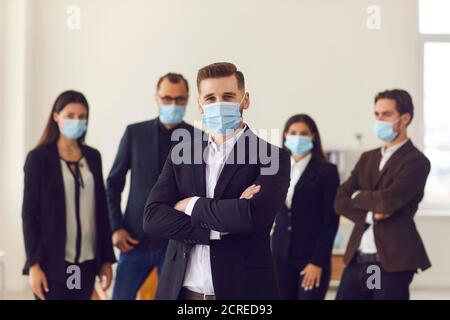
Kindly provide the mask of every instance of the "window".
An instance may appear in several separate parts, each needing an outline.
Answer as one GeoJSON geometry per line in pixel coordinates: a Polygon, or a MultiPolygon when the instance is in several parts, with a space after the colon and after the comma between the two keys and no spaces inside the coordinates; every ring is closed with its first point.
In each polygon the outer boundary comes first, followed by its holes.
{"type": "Polygon", "coordinates": [[[420,33],[425,34],[450,34],[450,0],[419,0],[419,25],[420,33]]]}
{"type": "Polygon", "coordinates": [[[420,31],[423,45],[423,73],[424,121],[424,142],[425,152],[432,164],[431,172],[427,183],[425,200],[435,208],[443,207],[448,209],[450,205],[450,17],[450,0],[419,0],[420,31]]]}
{"type": "Polygon", "coordinates": [[[450,42],[446,43],[440,42],[426,42],[424,48],[424,105],[425,135],[424,140],[425,152],[432,163],[432,171],[427,184],[427,200],[434,202],[439,202],[446,201],[450,203],[450,42]]]}

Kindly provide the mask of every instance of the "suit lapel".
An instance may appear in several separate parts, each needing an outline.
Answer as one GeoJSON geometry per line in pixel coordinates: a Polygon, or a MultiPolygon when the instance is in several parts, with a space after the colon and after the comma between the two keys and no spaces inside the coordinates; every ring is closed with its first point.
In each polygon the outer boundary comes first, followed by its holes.
{"type": "Polygon", "coordinates": [[[192,167],[193,168],[194,186],[196,195],[202,197],[206,197],[206,166],[205,161],[203,156],[208,143],[202,139],[202,141],[194,141],[193,146],[192,155],[191,159],[194,159],[192,167]],[[198,150],[201,150],[201,159],[195,155],[200,155],[198,150]]]}
{"type": "MultiPolygon", "coordinates": [[[[226,187],[235,173],[241,165],[239,164],[230,164],[226,163],[224,166],[222,171],[217,182],[214,192],[214,197],[215,199],[219,199],[221,198],[226,187]]],[[[232,156],[231,153],[230,156],[232,156]]]]}
{"type": "Polygon", "coordinates": [[[410,140],[407,142],[391,156],[385,164],[381,172],[379,172],[379,164],[381,160],[381,151],[379,152],[379,156],[380,160],[377,162],[378,164],[377,168],[376,168],[379,173],[376,180],[374,188],[377,188],[382,178],[389,170],[389,169],[392,165],[392,163],[394,163],[399,159],[405,154],[410,151],[411,147],[413,146],[411,141],[410,140]]]}
{"type": "MultiPolygon", "coordinates": [[[[236,146],[238,145],[238,141],[236,141],[229,155],[219,176],[214,192],[214,199],[220,199],[227,186],[237,170],[243,165],[238,159],[240,159],[237,154],[237,150],[236,146]]],[[[244,142],[245,144],[244,153],[245,151],[244,159],[245,159],[244,163],[248,163],[248,153],[249,147],[248,142],[253,139],[248,139],[244,142]]],[[[243,134],[238,139],[245,138],[244,134],[248,133],[249,128],[248,125],[243,134]]]]}
{"type": "Polygon", "coordinates": [[[377,149],[374,154],[371,160],[369,165],[371,166],[369,167],[370,173],[370,188],[374,189],[376,186],[380,178],[380,174],[379,167],[382,156],[381,151],[381,149],[377,149]]]}
{"type": "Polygon", "coordinates": [[[317,171],[317,161],[318,161],[313,155],[300,178],[295,187],[295,190],[302,188],[303,186],[308,184],[315,176],[317,171]]]}
{"type": "Polygon", "coordinates": [[[152,121],[150,121],[147,127],[147,132],[149,139],[149,146],[144,148],[143,152],[147,154],[143,159],[149,159],[149,169],[150,166],[157,178],[159,175],[159,135],[158,120],[157,118],[152,121]]]}
{"type": "Polygon", "coordinates": [[[51,189],[55,200],[56,199],[60,199],[60,201],[53,201],[56,208],[57,215],[60,220],[61,225],[65,226],[66,216],[65,188],[63,178],[62,171],[61,162],[56,143],[50,146],[50,151],[48,159],[49,170],[47,171],[53,173],[52,183],[52,187],[51,189]]]}
{"type": "Polygon", "coordinates": [[[56,189],[60,190],[64,190],[64,184],[63,180],[61,163],[60,158],[56,144],[51,145],[51,151],[49,155],[49,162],[50,166],[49,167],[54,169],[52,171],[55,173],[54,180],[55,185],[56,189]]]}
{"type": "MultiPolygon", "coordinates": [[[[193,176],[194,194],[195,196],[204,197],[206,196],[206,165],[204,160],[203,155],[207,146],[207,141],[201,140],[202,141],[193,140],[191,154],[191,159],[193,159],[191,167],[192,168],[193,176]]],[[[183,243],[183,254],[189,254],[194,245],[188,244],[183,243]]],[[[187,262],[186,258],[185,260],[186,264],[187,262]]]]}

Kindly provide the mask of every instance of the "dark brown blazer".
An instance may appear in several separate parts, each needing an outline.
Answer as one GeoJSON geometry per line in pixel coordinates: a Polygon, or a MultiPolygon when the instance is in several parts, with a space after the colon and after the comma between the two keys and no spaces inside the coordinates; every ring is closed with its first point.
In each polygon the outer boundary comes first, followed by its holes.
{"type": "Polygon", "coordinates": [[[363,234],[369,225],[365,223],[366,214],[370,211],[386,215],[385,219],[374,221],[374,237],[381,265],[386,271],[391,272],[424,270],[430,267],[431,265],[414,221],[414,217],[424,194],[424,189],[430,169],[430,163],[423,153],[416,148],[411,141],[408,141],[390,157],[380,173],[379,166],[382,154],[380,148],[363,153],[347,181],[338,188],[335,201],[336,212],[346,217],[355,223],[344,258],[345,264],[349,263],[358,249],[363,234]],[[362,191],[352,199],[353,192],[362,191]]]}

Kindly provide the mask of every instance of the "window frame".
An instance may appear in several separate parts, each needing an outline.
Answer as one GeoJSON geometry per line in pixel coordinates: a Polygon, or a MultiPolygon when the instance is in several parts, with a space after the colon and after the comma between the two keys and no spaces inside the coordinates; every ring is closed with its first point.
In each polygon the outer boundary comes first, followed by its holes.
{"type": "MultiPolygon", "coordinates": [[[[423,147],[424,153],[426,149],[425,138],[426,123],[425,120],[425,53],[425,47],[427,43],[450,43],[450,34],[438,34],[420,33],[420,21],[418,21],[418,30],[417,30],[419,37],[420,55],[419,53],[420,61],[420,77],[421,81],[420,86],[420,104],[422,111],[422,140],[421,142],[423,147]]],[[[450,216],[450,203],[445,203],[437,201],[426,201],[426,195],[423,202],[420,205],[421,210],[423,213],[423,215],[439,215],[450,216]]],[[[420,19],[420,5],[418,5],[418,19],[420,19]]],[[[425,186],[425,193],[427,192],[427,188],[425,186]]]]}

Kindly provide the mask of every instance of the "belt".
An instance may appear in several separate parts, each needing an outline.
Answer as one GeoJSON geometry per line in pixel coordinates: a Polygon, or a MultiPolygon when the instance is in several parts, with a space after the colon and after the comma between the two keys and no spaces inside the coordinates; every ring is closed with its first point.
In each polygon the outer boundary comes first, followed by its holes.
{"type": "Polygon", "coordinates": [[[216,300],[216,296],[215,295],[205,294],[194,292],[183,287],[181,290],[179,298],[181,300],[216,300]]]}
{"type": "Polygon", "coordinates": [[[377,253],[373,254],[367,254],[359,252],[356,258],[357,263],[361,264],[366,263],[378,263],[380,262],[379,257],[377,253]]]}

